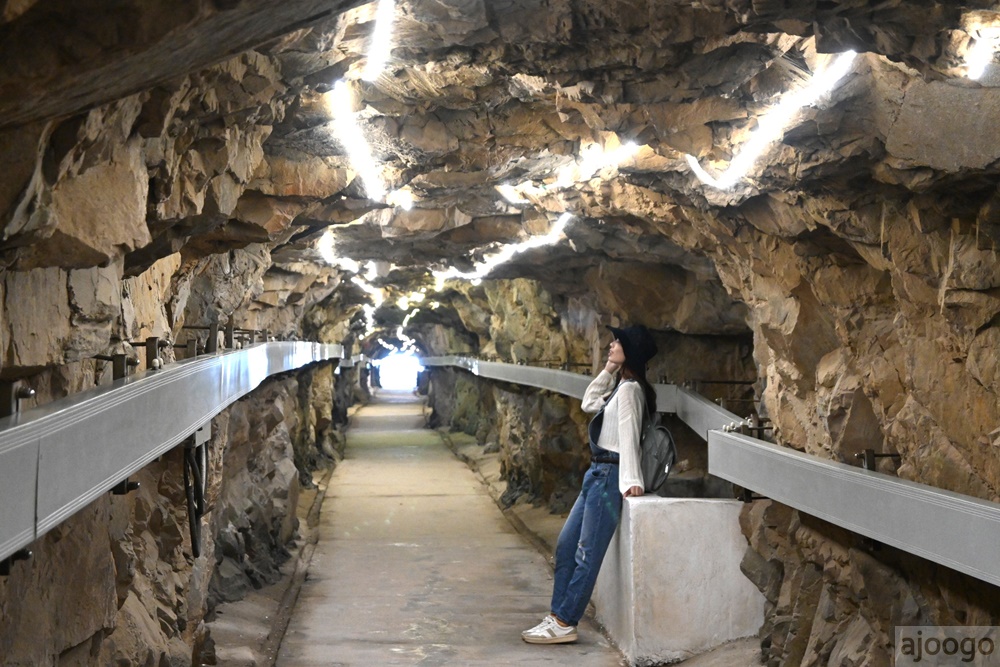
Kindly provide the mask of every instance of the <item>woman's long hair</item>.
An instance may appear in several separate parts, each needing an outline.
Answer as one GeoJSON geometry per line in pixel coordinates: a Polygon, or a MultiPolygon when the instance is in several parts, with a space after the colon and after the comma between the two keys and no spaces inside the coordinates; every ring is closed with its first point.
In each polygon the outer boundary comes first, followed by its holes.
{"type": "Polygon", "coordinates": [[[654,389],[645,377],[645,368],[638,369],[626,358],[622,365],[621,376],[622,379],[633,379],[639,382],[645,396],[647,413],[652,418],[656,413],[656,409],[657,397],[654,389]]]}

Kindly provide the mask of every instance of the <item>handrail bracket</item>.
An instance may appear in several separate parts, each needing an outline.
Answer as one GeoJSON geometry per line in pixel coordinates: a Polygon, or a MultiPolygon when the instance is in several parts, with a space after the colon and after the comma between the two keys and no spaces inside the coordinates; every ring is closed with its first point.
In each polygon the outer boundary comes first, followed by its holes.
{"type": "Polygon", "coordinates": [[[208,482],[208,444],[211,434],[211,427],[210,422],[197,430],[184,444],[183,474],[189,521],[189,525],[193,557],[198,558],[201,554],[201,519],[206,512],[205,494],[208,482]]]}
{"type": "Polygon", "coordinates": [[[10,575],[12,565],[16,562],[30,559],[33,555],[32,551],[25,549],[20,549],[4,559],[0,560],[0,576],[5,577],[10,575]]]}

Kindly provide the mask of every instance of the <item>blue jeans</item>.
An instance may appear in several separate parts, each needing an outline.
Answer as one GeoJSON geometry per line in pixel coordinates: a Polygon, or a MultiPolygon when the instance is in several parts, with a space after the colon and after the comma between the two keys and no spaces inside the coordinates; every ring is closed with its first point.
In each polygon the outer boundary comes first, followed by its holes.
{"type": "Polygon", "coordinates": [[[554,586],[551,610],[561,621],[574,626],[578,624],[584,613],[593,591],[603,559],[619,522],[623,500],[619,488],[619,466],[607,463],[592,463],[585,475],[580,493],[559,536],[555,552],[554,586]]]}

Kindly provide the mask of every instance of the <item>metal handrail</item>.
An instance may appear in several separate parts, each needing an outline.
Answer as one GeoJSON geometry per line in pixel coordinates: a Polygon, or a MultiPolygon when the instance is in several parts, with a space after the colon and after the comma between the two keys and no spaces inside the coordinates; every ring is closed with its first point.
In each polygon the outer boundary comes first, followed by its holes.
{"type": "MultiPolygon", "coordinates": [[[[534,387],[581,399],[592,378],[588,375],[559,370],[499,362],[485,361],[470,357],[453,356],[424,357],[419,362],[425,366],[453,366],[465,369],[481,377],[534,387]]],[[[742,418],[694,392],[688,389],[671,384],[653,384],[657,397],[657,412],[675,413],[703,438],[707,438],[707,432],[712,429],[720,429],[736,422],[743,422],[742,418]]]]}
{"type": "Polygon", "coordinates": [[[709,468],[711,473],[744,487],[764,493],[767,497],[870,538],[946,566],[995,585],[1000,585],[1000,552],[997,548],[997,537],[1000,533],[1000,505],[968,496],[807,454],[737,433],[712,431],[708,441],[709,468]]]}
{"type": "Polygon", "coordinates": [[[138,374],[0,419],[0,467],[4,479],[0,489],[0,561],[34,541],[86,505],[175,446],[211,420],[220,411],[258,386],[265,378],[319,361],[341,358],[343,346],[301,342],[271,342],[237,350],[192,358],[138,374]]]}
{"type": "MultiPolygon", "coordinates": [[[[674,413],[708,443],[709,473],[836,525],[996,585],[1000,585],[1000,550],[996,549],[1000,525],[999,504],[807,454],[732,431],[733,425],[744,425],[746,421],[687,388],[657,384],[658,411],[674,413]]],[[[562,371],[480,361],[466,357],[435,357],[422,359],[424,366],[455,366],[485,377],[542,388],[580,399],[591,378],[562,371]]]]}

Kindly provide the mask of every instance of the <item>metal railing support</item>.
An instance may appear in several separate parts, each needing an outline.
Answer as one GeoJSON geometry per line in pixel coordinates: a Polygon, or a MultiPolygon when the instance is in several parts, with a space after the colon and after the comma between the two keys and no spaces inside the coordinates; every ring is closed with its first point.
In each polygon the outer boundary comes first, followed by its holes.
{"type": "Polygon", "coordinates": [[[162,360],[160,356],[160,350],[170,345],[168,341],[162,339],[156,336],[146,337],[145,341],[130,341],[129,344],[135,347],[143,349],[145,354],[145,366],[147,370],[154,370],[159,369],[162,365],[162,360]]]}
{"type": "Polygon", "coordinates": [[[34,390],[28,387],[21,381],[6,381],[0,383],[0,418],[12,416],[20,411],[20,401],[32,398],[37,394],[34,390]]]}
{"type": "Polygon", "coordinates": [[[106,361],[112,363],[112,377],[114,381],[128,376],[130,369],[138,366],[138,359],[133,358],[123,353],[118,353],[110,355],[105,355],[101,354],[92,356],[95,359],[106,361]]]}
{"type": "MultiPolygon", "coordinates": [[[[117,353],[112,355],[94,355],[95,360],[96,359],[112,362],[112,376],[113,380],[119,380],[125,378],[130,373],[129,369],[138,365],[138,360],[130,357],[123,353],[117,353]]],[[[140,482],[132,482],[126,477],[109,490],[114,495],[125,495],[140,488],[140,482]]]]}
{"type": "Polygon", "coordinates": [[[855,454],[855,458],[861,461],[862,467],[866,470],[876,471],[877,459],[882,458],[888,458],[901,459],[901,454],[885,453],[876,453],[874,449],[869,448],[855,454]]]}
{"type": "Polygon", "coordinates": [[[11,571],[11,568],[15,562],[28,560],[33,556],[33,552],[27,549],[21,549],[16,551],[6,558],[0,560],[0,576],[6,577],[10,575],[11,571]]]}
{"type": "Polygon", "coordinates": [[[201,519],[206,512],[205,496],[208,482],[208,444],[210,437],[210,423],[202,427],[186,440],[184,446],[183,475],[189,522],[193,558],[198,558],[201,554],[201,519]]]}

